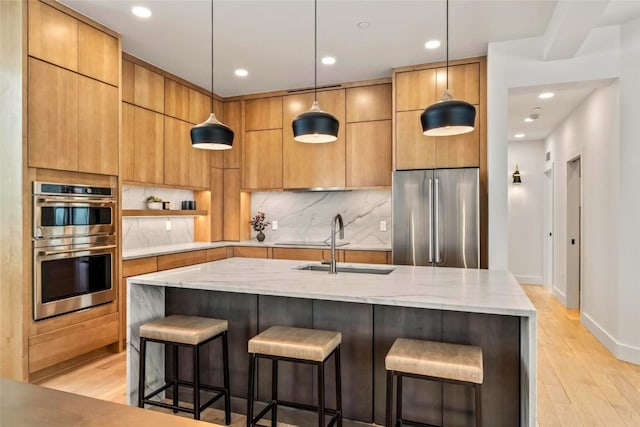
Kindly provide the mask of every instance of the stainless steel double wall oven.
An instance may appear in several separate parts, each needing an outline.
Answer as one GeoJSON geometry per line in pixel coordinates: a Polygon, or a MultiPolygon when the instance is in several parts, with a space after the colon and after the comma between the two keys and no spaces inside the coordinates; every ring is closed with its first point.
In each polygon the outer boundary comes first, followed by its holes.
{"type": "Polygon", "coordinates": [[[33,182],[33,245],[34,319],[38,320],[110,302],[115,299],[114,281],[116,257],[116,200],[114,188],[54,183],[33,182]]]}

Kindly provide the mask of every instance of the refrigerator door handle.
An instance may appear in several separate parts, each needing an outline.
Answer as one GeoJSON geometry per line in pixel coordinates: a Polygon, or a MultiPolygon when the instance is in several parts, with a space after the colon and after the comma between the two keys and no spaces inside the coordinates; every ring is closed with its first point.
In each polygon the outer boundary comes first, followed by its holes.
{"type": "Polygon", "coordinates": [[[435,226],[434,230],[435,250],[435,260],[436,264],[441,262],[440,256],[439,233],[439,179],[435,177],[435,195],[434,199],[435,209],[435,226]]]}
{"type": "MultiPolygon", "coordinates": [[[[428,215],[429,221],[428,228],[432,234],[433,231],[433,204],[432,191],[433,183],[431,178],[429,178],[428,183],[428,215]]],[[[429,257],[428,259],[429,263],[433,263],[433,237],[429,235],[429,257]]]]}

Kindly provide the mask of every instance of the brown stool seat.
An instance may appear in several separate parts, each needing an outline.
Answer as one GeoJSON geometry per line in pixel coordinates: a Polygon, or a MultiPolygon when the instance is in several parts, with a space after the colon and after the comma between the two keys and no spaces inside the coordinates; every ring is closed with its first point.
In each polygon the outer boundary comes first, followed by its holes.
{"type": "Polygon", "coordinates": [[[447,343],[399,338],[394,342],[385,359],[385,366],[387,370],[396,371],[419,375],[480,384],[483,382],[483,364],[482,351],[480,347],[447,343]]]}
{"type": "Polygon", "coordinates": [[[273,326],[248,341],[248,351],[251,353],[295,359],[322,362],[341,344],[341,332],[299,328],[278,326],[273,326]]]}
{"type": "Polygon", "coordinates": [[[228,328],[228,321],[224,320],[181,315],[173,315],[162,319],[143,324],[140,328],[140,336],[148,339],[173,342],[183,344],[196,345],[227,330],[228,328]]]}

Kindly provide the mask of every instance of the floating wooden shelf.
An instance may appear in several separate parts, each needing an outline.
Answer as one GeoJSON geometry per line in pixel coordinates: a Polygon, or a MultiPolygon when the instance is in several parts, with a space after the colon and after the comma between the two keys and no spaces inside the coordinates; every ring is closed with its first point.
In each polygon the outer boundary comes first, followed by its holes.
{"type": "Polygon", "coordinates": [[[128,217],[137,216],[142,217],[149,216],[147,217],[158,216],[203,216],[208,215],[208,210],[148,210],[150,209],[142,210],[135,210],[125,209],[121,212],[124,217],[128,217]]]}

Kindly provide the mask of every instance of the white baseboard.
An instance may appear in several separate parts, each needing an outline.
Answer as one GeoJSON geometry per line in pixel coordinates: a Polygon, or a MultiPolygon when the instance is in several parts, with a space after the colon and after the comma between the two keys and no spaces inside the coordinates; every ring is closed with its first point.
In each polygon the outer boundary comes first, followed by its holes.
{"type": "Polygon", "coordinates": [[[532,276],[518,275],[514,275],[519,284],[541,285],[543,284],[543,280],[542,276],[532,276]]]}
{"type": "Polygon", "coordinates": [[[561,291],[561,290],[554,286],[551,289],[553,295],[566,307],[567,305],[566,294],[561,291]]]}
{"type": "Polygon", "coordinates": [[[586,313],[582,310],[581,315],[581,323],[618,359],[628,362],[640,365],[640,348],[631,346],[618,341],[586,313]]]}

